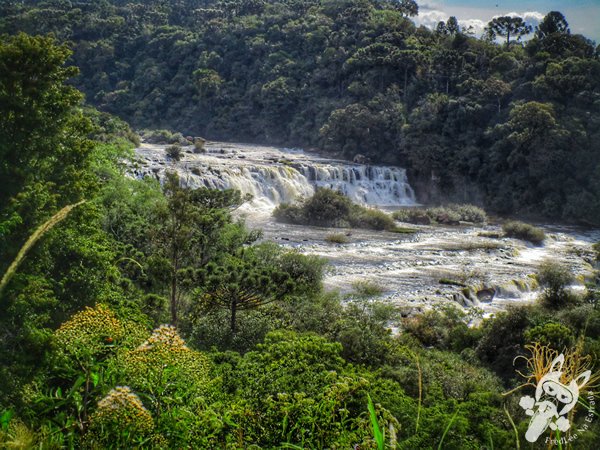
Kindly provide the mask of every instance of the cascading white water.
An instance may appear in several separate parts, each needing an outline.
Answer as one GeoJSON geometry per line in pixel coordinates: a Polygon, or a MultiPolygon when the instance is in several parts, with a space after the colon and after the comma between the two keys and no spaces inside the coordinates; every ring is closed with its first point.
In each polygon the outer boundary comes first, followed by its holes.
{"type": "Polygon", "coordinates": [[[253,196],[251,207],[269,211],[279,204],[311,196],[317,187],[326,187],[341,191],[356,203],[377,206],[403,206],[416,204],[414,193],[408,182],[404,168],[355,164],[343,161],[333,161],[299,151],[237,144],[209,143],[204,153],[194,154],[191,147],[184,149],[184,155],[181,161],[175,162],[166,158],[165,147],[145,144],[136,150],[143,165],[131,171],[138,177],[152,175],[161,179],[168,170],[176,171],[186,185],[195,188],[203,186],[215,189],[234,189],[253,196]]]}
{"type": "MultiPolygon", "coordinates": [[[[405,313],[451,300],[461,288],[438,283],[441,278],[459,279],[464,276],[478,277],[497,291],[492,301],[483,301],[478,305],[488,314],[502,310],[517,301],[530,301],[536,292],[521,292],[520,286],[545,258],[551,258],[575,269],[575,274],[582,275],[589,269],[578,255],[583,254],[600,238],[598,229],[584,232],[553,227],[551,235],[543,247],[529,248],[521,241],[507,238],[491,241],[476,227],[442,227],[420,226],[418,234],[400,234],[362,229],[344,230],[350,242],[343,244],[333,244],[328,238],[334,231],[324,228],[280,223],[272,219],[270,212],[277,204],[312,195],[316,187],[323,186],[341,190],[357,202],[377,206],[398,206],[414,204],[414,195],[402,168],[353,164],[342,161],[333,161],[299,151],[246,145],[210,143],[205,154],[192,154],[192,147],[186,148],[181,162],[173,162],[166,157],[165,146],[144,145],[136,150],[140,163],[130,169],[132,175],[140,177],[147,175],[161,179],[168,170],[177,171],[184,182],[193,187],[205,186],[218,189],[233,188],[253,195],[254,200],[237,211],[251,228],[258,227],[264,231],[263,238],[297,249],[301,252],[326,258],[331,265],[324,279],[326,288],[351,293],[356,282],[368,280],[385,289],[384,296],[390,301],[402,306],[405,313]]],[[[491,225],[487,231],[502,234],[499,226],[491,225]]]]}

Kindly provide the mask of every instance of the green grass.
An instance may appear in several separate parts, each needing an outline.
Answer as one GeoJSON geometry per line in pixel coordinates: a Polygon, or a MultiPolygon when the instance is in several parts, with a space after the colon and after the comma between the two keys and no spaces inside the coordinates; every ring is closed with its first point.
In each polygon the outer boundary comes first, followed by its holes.
{"type": "Polygon", "coordinates": [[[394,227],[387,230],[388,231],[393,233],[404,234],[412,234],[417,232],[418,230],[414,228],[395,226],[394,227]]]}
{"type": "Polygon", "coordinates": [[[360,297],[367,298],[376,297],[381,295],[385,292],[384,288],[377,284],[371,281],[359,281],[352,284],[353,294],[360,297]]]}

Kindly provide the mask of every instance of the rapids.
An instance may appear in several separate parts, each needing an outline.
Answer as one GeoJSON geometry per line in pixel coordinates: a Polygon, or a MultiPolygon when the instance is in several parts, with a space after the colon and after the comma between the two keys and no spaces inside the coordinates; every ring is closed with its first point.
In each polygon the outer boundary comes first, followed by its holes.
{"type": "Polygon", "coordinates": [[[355,202],[390,212],[400,207],[416,205],[415,194],[407,179],[405,170],[397,167],[363,165],[329,159],[299,150],[230,143],[207,143],[205,153],[195,154],[192,147],[185,147],[181,162],[170,161],[165,155],[165,146],[144,144],[136,150],[138,161],[129,172],[136,177],[151,176],[161,180],[167,170],[176,170],[185,184],[191,187],[204,186],[217,189],[234,188],[254,198],[237,211],[250,227],[264,230],[264,238],[305,253],[315,254],[327,259],[331,263],[325,279],[325,288],[351,294],[353,284],[359,281],[370,281],[382,287],[384,298],[405,308],[407,314],[438,304],[458,301],[464,306],[476,306],[488,314],[504,309],[509,303],[533,301],[538,291],[532,276],[541,261],[550,258],[564,262],[582,279],[591,267],[584,259],[589,259],[591,244],[600,239],[600,231],[547,225],[542,225],[548,236],[544,246],[536,247],[515,239],[482,237],[481,232],[502,234],[499,225],[446,227],[438,226],[416,226],[418,232],[414,234],[399,234],[366,230],[330,229],[276,223],[271,216],[273,208],[283,202],[289,202],[312,195],[316,187],[324,186],[342,191],[355,202]],[[460,298],[460,287],[439,283],[443,279],[455,280],[478,289],[486,288],[495,290],[493,299],[460,298]],[[349,242],[345,244],[331,244],[325,239],[332,233],[346,233],[349,242]]]}

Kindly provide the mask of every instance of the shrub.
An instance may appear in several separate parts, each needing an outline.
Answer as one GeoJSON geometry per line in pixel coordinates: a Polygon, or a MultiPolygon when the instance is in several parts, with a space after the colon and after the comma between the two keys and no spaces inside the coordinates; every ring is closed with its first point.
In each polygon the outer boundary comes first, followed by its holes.
{"type": "Polygon", "coordinates": [[[135,395],[128,386],[114,388],[98,404],[98,408],[90,418],[89,428],[86,435],[85,440],[90,448],[130,448],[135,442],[139,445],[147,444],[151,437],[154,427],[153,419],[136,394],[135,395]]]}
{"type": "Polygon", "coordinates": [[[461,309],[453,305],[440,307],[426,311],[421,314],[403,320],[402,323],[404,330],[416,338],[425,346],[432,346],[441,349],[449,349],[459,352],[467,348],[474,348],[478,340],[481,336],[481,329],[477,328],[469,328],[468,323],[471,318],[461,309]]]}
{"type": "Polygon", "coordinates": [[[376,283],[371,281],[366,280],[364,281],[357,281],[352,284],[353,291],[351,296],[355,298],[367,298],[376,297],[381,295],[386,291],[383,287],[376,283]]]}
{"type": "Polygon", "coordinates": [[[300,224],[300,225],[305,224],[305,218],[303,214],[303,210],[301,206],[282,203],[275,208],[272,214],[276,220],[283,223],[300,224]]]}
{"type": "Polygon", "coordinates": [[[405,208],[394,212],[392,216],[395,220],[402,222],[417,224],[428,225],[431,223],[431,219],[427,213],[427,210],[416,208],[405,208]]]}
{"type": "Polygon", "coordinates": [[[461,217],[459,213],[453,209],[449,207],[438,207],[427,210],[428,215],[429,215],[433,222],[440,224],[449,225],[454,225],[460,223],[461,217]]]}
{"type": "Polygon", "coordinates": [[[121,341],[125,334],[125,329],[122,323],[106,305],[98,305],[93,308],[87,307],[82,311],[75,314],[57,329],[54,336],[54,347],[61,357],[74,361],[79,364],[86,363],[96,358],[105,356],[109,352],[121,341]]]}
{"type": "Polygon", "coordinates": [[[118,370],[122,372],[124,381],[135,390],[146,395],[159,397],[164,401],[170,401],[174,399],[184,400],[197,397],[199,393],[204,391],[208,383],[208,374],[210,367],[208,359],[205,355],[195,350],[190,349],[172,326],[162,325],[154,331],[148,339],[135,349],[127,352],[117,360],[118,370]]]}
{"type": "Polygon", "coordinates": [[[461,221],[471,222],[480,224],[487,222],[487,214],[483,209],[473,205],[469,204],[452,204],[447,207],[457,213],[461,221]]]}
{"type": "Polygon", "coordinates": [[[144,130],[140,133],[145,141],[154,144],[179,144],[183,145],[187,144],[187,140],[183,136],[181,133],[173,133],[168,130],[163,129],[159,130],[144,130]]]}
{"type": "Polygon", "coordinates": [[[572,272],[568,267],[552,261],[545,261],[539,267],[537,275],[538,280],[541,286],[545,288],[541,298],[544,305],[553,308],[560,308],[574,302],[574,296],[568,292],[567,288],[572,282],[574,278],[572,272]]]}
{"type": "Polygon", "coordinates": [[[205,153],[205,139],[199,137],[195,137],[193,142],[194,146],[194,153],[205,153]]]}
{"type": "Polygon", "coordinates": [[[366,208],[356,205],[354,205],[352,212],[348,218],[351,226],[357,228],[361,228],[377,230],[393,230],[395,226],[393,218],[381,210],[366,208]]]}
{"type": "Polygon", "coordinates": [[[305,217],[311,224],[326,226],[338,226],[343,220],[347,219],[350,214],[352,207],[352,203],[347,197],[340,193],[329,189],[317,189],[314,195],[306,201],[303,207],[305,217]]]}
{"type": "Polygon", "coordinates": [[[331,227],[351,227],[400,232],[414,232],[414,230],[401,229],[395,226],[394,221],[389,215],[382,211],[354,204],[342,193],[325,188],[318,188],[313,196],[294,205],[282,204],[275,208],[273,215],[275,219],[281,222],[298,224],[331,227]]]}
{"type": "Polygon", "coordinates": [[[325,237],[325,241],[329,243],[340,244],[344,244],[349,242],[349,238],[344,234],[340,233],[332,233],[334,234],[330,234],[325,237]]]}
{"type": "MultiPolygon", "coordinates": [[[[245,354],[236,365],[233,388],[243,400],[243,408],[235,412],[233,419],[244,432],[243,437],[245,443],[266,448],[280,448],[282,443],[302,443],[302,448],[351,448],[358,443],[361,448],[369,448],[367,443],[372,435],[368,419],[364,413],[366,409],[366,393],[370,383],[365,377],[350,368],[341,356],[342,346],[312,334],[299,334],[288,331],[277,331],[267,335],[263,344],[259,344],[256,350],[245,354]],[[245,380],[241,384],[235,380],[245,380]]],[[[397,421],[382,408],[379,413],[388,419],[381,422],[383,426],[393,422],[395,428],[400,429],[397,421]]],[[[401,392],[401,387],[395,384],[394,389],[401,392]]]]}
{"type": "Polygon", "coordinates": [[[503,224],[503,231],[507,237],[512,237],[532,242],[534,244],[541,245],[545,239],[545,234],[542,229],[526,223],[518,221],[511,221],[503,224]]]}
{"type": "Polygon", "coordinates": [[[165,149],[167,156],[171,159],[175,161],[180,161],[180,160],[182,156],[182,150],[180,146],[178,145],[172,145],[168,147],[165,149]]]}
{"type": "Polygon", "coordinates": [[[575,343],[575,336],[570,328],[558,323],[549,322],[542,325],[536,326],[528,330],[524,334],[526,341],[531,342],[538,342],[544,345],[547,345],[555,349],[560,350],[570,347],[575,343]]]}
{"type": "Polygon", "coordinates": [[[393,219],[403,222],[426,225],[433,223],[448,225],[452,225],[457,224],[462,221],[482,224],[487,221],[487,215],[483,209],[469,204],[449,204],[449,205],[425,209],[415,208],[404,208],[393,213],[393,219]]]}

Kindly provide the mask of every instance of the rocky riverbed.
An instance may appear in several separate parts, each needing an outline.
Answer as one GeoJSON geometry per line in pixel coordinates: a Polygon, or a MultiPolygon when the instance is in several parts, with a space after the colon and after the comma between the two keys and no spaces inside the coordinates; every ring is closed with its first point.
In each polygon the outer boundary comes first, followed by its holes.
{"type": "Polygon", "coordinates": [[[418,232],[409,234],[350,229],[329,229],[276,223],[269,214],[277,204],[313,194],[315,187],[326,186],[345,191],[354,201],[390,212],[402,206],[414,205],[414,194],[402,168],[364,165],[332,160],[300,151],[239,144],[209,143],[204,153],[195,155],[191,148],[185,148],[180,162],[169,160],[165,155],[165,146],[143,145],[137,152],[139,161],[132,174],[139,177],[144,176],[162,177],[167,170],[176,170],[190,187],[235,188],[252,195],[254,200],[237,212],[250,227],[264,229],[264,239],[274,241],[304,253],[316,254],[326,259],[330,265],[325,281],[326,289],[349,293],[356,282],[366,281],[381,286],[385,300],[401,305],[409,314],[440,304],[451,302],[467,307],[477,307],[489,314],[505,308],[511,303],[533,301],[539,292],[534,275],[541,261],[549,259],[567,264],[577,276],[576,290],[591,271],[591,245],[600,239],[600,230],[541,224],[547,235],[544,245],[536,246],[519,240],[502,237],[501,225],[473,226],[414,226],[418,232]],[[340,244],[330,243],[327,237],[334,233],[345,235],[346,243],[340,244]]]}

